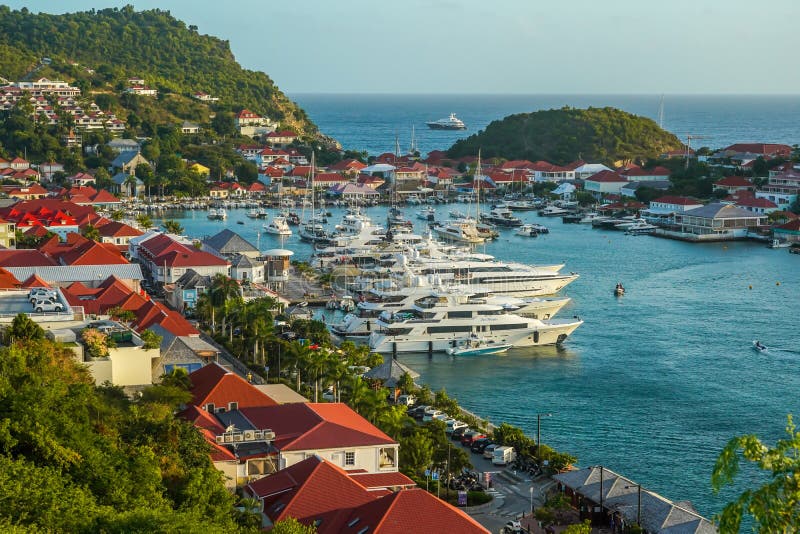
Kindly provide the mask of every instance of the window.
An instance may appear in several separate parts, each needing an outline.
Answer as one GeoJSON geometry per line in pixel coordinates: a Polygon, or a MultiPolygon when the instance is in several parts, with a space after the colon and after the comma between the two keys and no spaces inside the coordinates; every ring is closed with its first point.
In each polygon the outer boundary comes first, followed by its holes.
{"type": "Polygon", "coordinates": [[[230,402],[228,405],[228,409],[229,411],[238,410],[238,402],[230,402]]]}
{"type": "Polygon", "coordinates": [[[451,311],[447,313],[447,317],[450,318],[471,318],[472,316],[472,311],[451,311]]]}
{"type": "Polygon", "coordinates": [[[353,451],[349,451],[344,453],[344,465],[347,466],[355,466],[355,452],[353,451]]]}
{"type": "Polygon", "coordinates": [[[396,456],[396,449],[388,447],[380,449],[379,464],[379,468],[385,469],[386,468],[392,468],[396,467],[395,454],[396,456]]]}
{"type": "Polygon", "coordinates": [[[215,405],[212,403],[208,403],[205,407],[206,411],[213,413],[215,412],[215,405]]]}
{"type": "Polygon", "coordinates": [[[466,326],[430,326],[426,329],[428,334],[453,333],[468,333],[472,331],[472,327],[468,325],[466,326]]]}
{"type": "Polygon", "coordinates": [[[491,326],[493,332],[494,331],[503,330],[524,329],[529,326],[525,323],[519,323],[517,324],[500,324],[491,326]]]}

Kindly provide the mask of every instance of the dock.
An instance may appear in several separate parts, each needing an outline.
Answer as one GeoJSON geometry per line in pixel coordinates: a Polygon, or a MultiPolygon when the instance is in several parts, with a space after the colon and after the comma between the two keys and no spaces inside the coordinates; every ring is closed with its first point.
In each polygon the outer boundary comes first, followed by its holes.
{"type": "Polygon", "coordinates": [[[324,307],[331,298],[332,292],[331,288],[323,288],[317,279],[306,276],[297,271],[296,267],[291,267],[290,272],[289,279],[285,284],[283,288],[278,291],[280,295],[289,301],[289,305],[292,306],[305,302],[311,307],[324,307]]]}

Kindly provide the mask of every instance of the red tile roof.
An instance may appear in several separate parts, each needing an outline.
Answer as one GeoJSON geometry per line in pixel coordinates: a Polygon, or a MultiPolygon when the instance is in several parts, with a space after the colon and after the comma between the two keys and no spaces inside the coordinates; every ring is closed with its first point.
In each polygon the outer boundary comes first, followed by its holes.
{"type": "Polygon", "coordinates": [[[263,510],[273,523],[291,516],[304,524],[311,524],[320,519],[317,531],[321,534],[340,532],[346,518],[352,509],[374,500],[375,496],[349,477],[341,468],[314,456],[295,464],[272,475],[258,480],[245,487],[245,492],[263,501],[263,510]]]}
{"type": "Polygon", "coordinates": [[[416,486],[415,482],[405,475],[399,472],[371,473],[356,473],[348,472],[349,476],[354,480],[366,488],[372,490],[390,488],[408,488],[416,486]]]}
{"type": "Polygon", "coordinates": [[[488,534],[489,531],[465,513],[437,498],[421,488],[416,488],[399,491],[364,504],[354,510],[340,528],[342,534],[363,532],[364,527],[369,527],[367,531],[372,534],[405,534],[411,532],[440,533],[450,532],[482,534],[488,534]]]}
{"type": "Polygon", "coordinates": [[[786,230],[791,231],[796,231],[800,232],[800,219],[794,219],[784,224],[777,226],[776,229],[786,230]]]}
{"type": "Polygon", "coordinates": [[[169,267],[221,266],[231,265],[227,260],[226,260],[207,252],[196,250],[192,251],[188,249],[184,251],[178,250],[172,250],[159,255],[152,260],[157,265],[165,265],[169,267]]]}
{"type": "Polygon", "coordinates": [[[607,183],[628,182],[628,180],[616,172],[607,170],[604,170],[597,173],[586,179],[588,181],[607,183]]]}
{"type": "Polygon", "coordinates": [[[763,155],[780,155],[787,156],[791,154],[792,150],[790,146],[782,144],[758,143],[739,143],[728,146],[724,150],[728,152],[751,153],[763,155]]]}
{"type": "Polygon", "coordinates": [[[765,198],[751,197],[746,197],[737,201],[736,205],[741,207],[764,208],[768,209],[771,208],[777,208],[777,205],[773,202],[765,198]]]}
{"type": "Polygon", "coordinates": [[[318,450],[346,446],[364,446],[397,443],[343,403],[299,403],[280,407],[246,408],[242,410],[245,415],[257,428],[270,428],[276,433],[275,446],[280,450],[318,450]]]}
{"type": "Polygon", "coordinates": [[[216,406],[227,407],[230,402],[237,402],[239,409],[252,407],[267,406],[278,406],[277,402],[234,373],[228,371],[214,362],[191,373],[189,377],[193,385],[191,390],[193,397],[192,404],[201,407],[211,403],[216,406]]]}
{"type": "Polygon", "coordinates": [[[753,185],[751,181],[743,177],[739,176],[729,176],[721,179],[714,183],[714,185],[733,187],[752,187],[753,185]]]}
{"type": "Polygon", "coordinates": [[[321,173],[315,175],[314,179],[315,183],[338,182],[346,182],[350,179],[338,173],[321,173]]]}
{"type": "Polygon", "coordinates": [[[50,288],[51,286],[45,281],[36,274],[33,274],[23,282],[22,285],[23,288],[28,288],[39,287],[50,288]]]}
{"type": "Polygon", "coordinates": [[[353,158],[340,161],[333,164],[327,168],[331,171],[353,171],[351,170],[359,171],[367,166],[363,163],[353,158]]]}
{"type": "Polygon", "coordinates": [[[54,260],[46,256],[37,250],[20,249],[16,250],[0,250],[0,267],[26,267],[53,266],[58,265],[54,260]]]}
{"type": "Polygon", "coordinates": [[[4,268],[0,267],[0,289],[15,289],[20,288],[21,282],[12,274],[4,268]]]}
{"type": "Polygon", "coordinates": [[[144,232],[127,224],[117,221],[111,221],[97,226],[99,234],[104,237],[134,237],[142,235],[144,232]]]}

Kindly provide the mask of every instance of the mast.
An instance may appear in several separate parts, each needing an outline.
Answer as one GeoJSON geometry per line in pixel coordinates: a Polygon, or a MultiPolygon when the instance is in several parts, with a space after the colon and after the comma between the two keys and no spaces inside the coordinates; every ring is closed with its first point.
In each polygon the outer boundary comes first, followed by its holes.
{"type": "Polygon", "coordinates": [[[475,217],[476,225],[480,222],[480,190],[481,192],[483,178],[481,174],[481,150],[479,147],[479,151],[476,165],[475,176],[476,181],[477,179],[477,184],[473,184],[474,186],[477,185],[476,198],[476,219],[475,217]]]}
{"type": "Polygon", "coordinates": [[[660,98],[658,114],[658,119],[659,127],[663,129],[664,109],[664,95],[662,94],[660,98]]]}

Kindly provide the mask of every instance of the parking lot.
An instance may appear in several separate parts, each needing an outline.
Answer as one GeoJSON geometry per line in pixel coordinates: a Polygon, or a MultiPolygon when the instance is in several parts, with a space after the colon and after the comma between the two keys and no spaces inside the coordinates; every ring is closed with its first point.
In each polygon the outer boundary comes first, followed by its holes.
{"type": "MultiPolygon", "coordinates": [[[[0,292],[0,317],[6,318],[15,316],[20,313],[35,314],[34,306],[29,302],[28,289],[17,291],[6,291],[0,292]]],[[[60,302],[68,315],[70,312],[70,307],[60,296],[55,302],[60,302]]],[[[58,315],[58,312],[51,311],[42,313],[49,315],[58,315]]],[[[65,314],[62,310],[61,314],[65,314]]]]}

